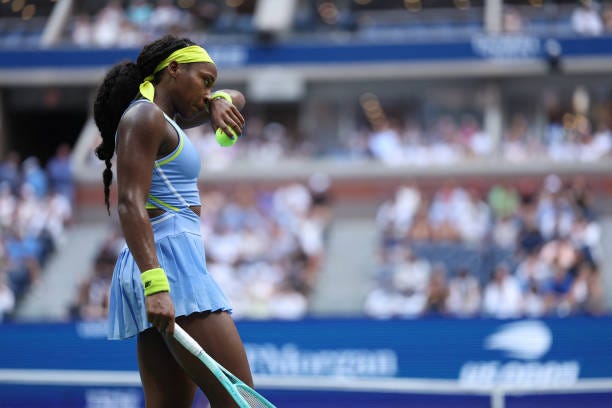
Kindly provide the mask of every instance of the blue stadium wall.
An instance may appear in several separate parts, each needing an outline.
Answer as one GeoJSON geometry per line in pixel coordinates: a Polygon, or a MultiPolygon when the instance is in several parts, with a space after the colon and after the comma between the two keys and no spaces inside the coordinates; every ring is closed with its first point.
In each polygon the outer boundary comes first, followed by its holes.
{"type": "MultiPolygon", "coordinates": [[[[433,61],[446,63],[455,61],[520,60],[543,60],[547,58],[547,41],[556,40],[562,58],[578,59],[583,58],[612,58],[612,35],[594,38],[559,38],[549,39],[530,36],[489,36],[483,35],[474,37],[469,41],[411,42],[401,42],[381,45],[365,43],[334,45],[316,43],[293,43],[275,46],[232,44],[219,46],[213,45],[207,47],[218,64],[225,68],[256,66],[281,64],[285,66],[307,66],[313,64],[337,64],[419,62],[433,61]]],[[[73,68],[90,68],[110,65],[125,59],[135,59],[141,49],[90,49],[61,48],[57,49],[34,49],[0,50],[0,71],[6,69],[73,68]]]]}
{"type": "MultiPolygon", "coordinates": [[[[259,322],[243,321],[238,323],[259,389],[280,407],[402,407],[407,406],[448,407],[491,407],[493,389],[536,390],[557,389],[554,393],[515,392],[505,398],[505,408],[534,407],[612,407],[612,317],[586,318],[522,320],[461,320],[433,319],[381,321],[336,319],[308,320],[293,322],[269,321],[259,322]],[[603,384],[607,386],[576,393],[568,391],[585,384],[603,384]]],[[[106,341],[103,323],[51,324],[7,324],[0,325],[0,407],[144,407],[137,371],[134,340],[106,341]]],[[[203,397],[199,396],[195,406],[202,403],[203,397]]]]}

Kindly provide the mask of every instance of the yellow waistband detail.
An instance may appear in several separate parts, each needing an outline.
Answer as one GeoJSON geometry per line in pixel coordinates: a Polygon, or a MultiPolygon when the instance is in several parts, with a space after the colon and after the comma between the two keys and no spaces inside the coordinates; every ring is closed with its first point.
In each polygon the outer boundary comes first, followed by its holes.
{"type": "MultiPolygon", "coordinates": [[[[158,204],[163,207],[171,210],[176,212],[180,211],[179,208],[173,206],[158,199],[150,194],[149,193],[148,199],[158,204]]],[[[160,208],[157,206],[153,205],[147,202],[146,207],[147,209],[151,209],[160,208]]]]}

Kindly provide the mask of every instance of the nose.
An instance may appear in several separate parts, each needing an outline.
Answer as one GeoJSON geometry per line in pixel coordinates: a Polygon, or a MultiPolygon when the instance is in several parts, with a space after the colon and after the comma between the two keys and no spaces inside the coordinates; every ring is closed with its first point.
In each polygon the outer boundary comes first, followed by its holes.
{"type": "Polygon", "coordinates": [[[209,111],[210,105],[210,92],[208,91],[209,92],[205,92],[203,95],[202,101],[204,109],[202,110],[209,111]]]}

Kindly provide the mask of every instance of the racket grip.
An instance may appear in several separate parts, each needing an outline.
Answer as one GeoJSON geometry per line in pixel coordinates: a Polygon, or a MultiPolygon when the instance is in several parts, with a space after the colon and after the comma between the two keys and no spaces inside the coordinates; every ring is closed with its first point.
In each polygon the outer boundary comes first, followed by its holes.
{"type": "Polygon", "coordinates": [[[174,336],[176,340],[180,343],[190,352],[195,355],[198,355],[202,349],[200,345],[183,329],[179,325],[175,323],[174,332],[174,336]]]}

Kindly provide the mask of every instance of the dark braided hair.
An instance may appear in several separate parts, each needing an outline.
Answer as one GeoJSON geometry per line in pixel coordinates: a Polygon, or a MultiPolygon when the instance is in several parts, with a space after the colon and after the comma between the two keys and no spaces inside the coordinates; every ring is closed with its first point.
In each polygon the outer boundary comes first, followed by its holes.
{"type": "MultiPolygon", "coordinates": [[[[167,35],[144,47],[138,57],[136,62],[124,61],[112,67],[108,72],[98,90],[94,104],[94,116],[95,122],[101,134],[102,142],[95,150],[96,156],[107,164],[103,174],[105,201],[108,213],[110,214],[109,192],[113,177],[111,160],[115,150],[115,135],[121,116],[132,100],[139,96],[139,86],[146,76],[150,75],[160,63],[176,50],[196,44],[190,40],[185,38],[180,39],[173,36],[167,35]]],[[[153,83],[158,83],[164,70],[156,73],[153,83]]]]}

